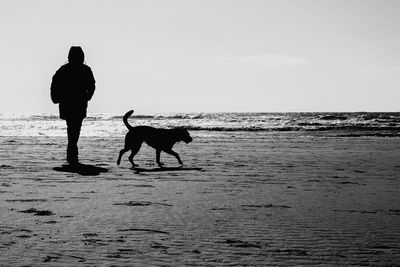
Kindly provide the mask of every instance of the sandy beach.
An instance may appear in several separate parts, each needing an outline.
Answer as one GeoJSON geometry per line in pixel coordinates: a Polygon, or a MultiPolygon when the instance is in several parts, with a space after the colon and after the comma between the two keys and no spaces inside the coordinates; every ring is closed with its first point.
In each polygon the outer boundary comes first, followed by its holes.
{"type": "MultiPolygon", "coordinates": [[[[183,170],[158,171],[154,161],[155,151],[144,145],[135,160],[145,172],[131,170],[126,154],[120,166],[115,165],[117,154],[123,143],[123,137],[114,138],[82,137],[79,143],[81,162],[108,169],[103,174],[88,176],[52,170],[64,164],[66,138],[48,137],[1,137],[0,198],[0,266],[126,266],[133,265],[178,266],[182,265],[201,266],[225,266],[306,265],[311,264],[332,265],[400,265],[400,259],[400,141],[399,137],[330,137],[322,133],[213,132],[193,131],[194,142],[188,145],[180,143],[175,147],[186,165],[183,170]]],[[[168,167],[178,167],[173,157],[164,154],[160,157],[168,167]]]]}

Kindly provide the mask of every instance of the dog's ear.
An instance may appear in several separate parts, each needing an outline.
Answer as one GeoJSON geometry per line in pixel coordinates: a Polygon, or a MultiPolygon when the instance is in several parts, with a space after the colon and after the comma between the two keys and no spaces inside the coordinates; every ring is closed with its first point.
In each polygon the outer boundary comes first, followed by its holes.
{"type": "Polygon", "coordinates": [[[189,133],[186,128],[180,127],[181,128],[177,128],[177,130],[179,133],[184,135],[189,134],[189,133]]]}

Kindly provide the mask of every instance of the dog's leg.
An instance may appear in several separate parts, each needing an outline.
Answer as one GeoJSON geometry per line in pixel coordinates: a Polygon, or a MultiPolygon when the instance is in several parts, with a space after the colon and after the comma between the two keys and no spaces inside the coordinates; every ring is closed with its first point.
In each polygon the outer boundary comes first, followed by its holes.
{"type": "Polygon", "coordinates": [[[128,158],[132,165],[132,167],[139,166],[133,162],[133,159],[136,154],[137,154],[141,147],[142,143],[137,143],[139,144],[135,144],[135,145],[131,150],[131,154],[128,158]]]}
{"type": "Polygon", "coordinates": [[[160,158],[161,150],[156,150],[156,162],[160,168],[161,167],[164,165],[164,164],[160,162],[160,158]]]}
{"type": "Polygon", "coordinates": [[[129,151],[127,150],[130,150],[125,148],[121,150],[119,154],[118,160],[117,161],[117,165],[120,165],[121,158],[125,152],[129,151]]]}
{"type": "Polygon", "coordinates": [[[172,150],[169,150],[165,151],[165,152],[171,155],[175,156],[178,161],[180,165],[183,165],[183,163],[180,158],[178,154],[177,152],[176,154],[176,152],[172,150]]]}
{"type": "Polygon", "coordinates": [[[139,165],[137,163],[136,165],[133,161],[133,157],[136,155],[132,152],[130,156],[128,158],[130,162],[132,165],[132,167],[135,167],[139,165]]]}

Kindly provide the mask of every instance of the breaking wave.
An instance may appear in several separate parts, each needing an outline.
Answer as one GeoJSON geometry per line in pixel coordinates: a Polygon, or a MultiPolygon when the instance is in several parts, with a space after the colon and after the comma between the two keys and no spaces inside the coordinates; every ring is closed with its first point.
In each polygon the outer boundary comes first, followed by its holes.
{"type": "MultiPolygon", "coordinates": [[[[191,131],[244,132],[255,132],[259,131],[270,132],[313,132],[318,131],[335,133],[341,136],[398,136],[400,132],[400,113],[373,113],[359,112],[357,113],[182,113],[160,114],[133,114],[129,119],[132,126],[147,125],[155,127],[166,128],[184,127],[191,131]]],[[[65,135],[65,122],[59,119],[57,114],[0,114],[0,136],[14,136],[65,135]]],[[[84,123],[82,135],[101,136],[118,136],[127,130],[122,122],[122,114],[89,114],[84,123]]]]}

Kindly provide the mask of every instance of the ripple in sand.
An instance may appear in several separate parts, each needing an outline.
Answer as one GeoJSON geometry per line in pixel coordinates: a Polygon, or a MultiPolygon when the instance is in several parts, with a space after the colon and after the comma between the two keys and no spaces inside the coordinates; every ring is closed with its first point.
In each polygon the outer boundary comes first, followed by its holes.
{"type": "Polygon", "coordinates": [[[305,250],[295,249],[276,249],[272,250],[268,250],[268,252],[282,253],[290,255],[303,256],[307,256],[308,254],[305,250]]]}
{"type": "Polygon", "coordinates": [[[400,215],[400,209],[390,209],[389,212],[393,215],[400,215]]]}
{"type": "Polygon", "coordinates": [[[42,222],[45,224],[55,224],[58,222],[56,221],[52,221],[54,220],[50,221],[42,222]]]}
{"type": "Polygon", "coordinates": [[[22,210],[18,212],[25,213],[32,213],[36,216],[47,216],[56,215],[52,212],[47,210],[38,210],[34,208],[29,208],[31,209],[23,210],[22,210]]]}
{"type": "Polygon", "coordinates": [[[149,187],[154,188],[155,186],[147,184],[120,184],[122,185],[118,185],[114,187],[133,187],[144,188],[149,187]]]}
{"type": "Polygon", "coordinates": [[[361,185],[365,185],[367,184],[363,184],[355,182],[343,181],[345,182],[339,182],[336,184],[346,184],[361,185]]]}
{"type": "Polygon", "coordinates": [[[86,238],[89,237],[98,236],[98,234],[96,233],[85,233],[82,235],[86,238]]]}
{"type": "Polygon", "coordinates": [[[11,246],[16,244],[16,242],[14,241],[11,241],[3,243],[0,244],[0,248],[7,248],[7,249],[11,246]]]}
{"type": "Polygon", "coordinates": [[[115,203],[112,205],[134,206],[145,206],[156,205],[167,206],[171,206],[173,205],[162,203],[153,202],[143,201],[128,201],[130,202],[115,203]]]}
{"type": "Polygon", "coordinates": [[[223,211],[232,211],[232,209],[230,208],[220,207],[222,208],[215,207],[217,208],[213,208],[210,210],[223,211]]]}
{"type": "Polygon", "coordinates": [[[9,165],[1,165],[0,168],[3,169],[12,169],[13,167],[9,165]]]}
{"type": "Polygon", "coordinates": [[[163,250],[170,248],[168,247],[158,243],[154,243],[156,244],[150,246],[151,248],[156,249],[165,249],[163,250]]]}
{"type": "Polygon", "coordinates": [[[54,253],[54,256],[46,256],[46,257],[43,262],[51,262],[56,261],[62,258],[70,259],[74,259],[79,261],[77,262],[85,262],[86,260],[85,258],[71,255],[65,255],[57,253],[54,253]]]}
{"type": "Polygon", "coordinates": [[[339,212],[343,212],[354,213],[369,214],[377,214],[378,212],[377,210],[373,210],[369,211],[365,210],[334,210],[332,211],[339,212]]]}
{"type": "Polygon", "coordinates": [[[47,184],[39,184],[41,185],[37,185],[37,187],[57,187],[57,185],[47,184]]]}
{"type": "Polygon", "coordinates": [[[46,199],[9,199],[4,201],[8,202],[45,202],[48,200],[46,199]]]}
{"type": "Polygon", "coordinates": [[[169,232],[162,231],[158,230],[149,229],[137,228],[131,228],[129,229],[120,229],[116,231],[121,232],[127,232],[134,231],[143,232],[156,233],[165,234],[169,234],[169,232]]]}
{"type": "Polygon", "coordinates": [[[247,208],[291,208],[290,206],[284,205],[275,205],[271,204],[261,205],[247,204],[249,205],[241,205],[242,207],[247,208]]]}
{"type": "Polygon", "coordinates": [[[245,248],[262,248],[262,244],[261,246],[260,242],[252,242],[244,241],[237,239],[227,239],[225,242],[231,246],[245,248]]]}
{"type": "Polygon", "coordinates": [[[142,254],[142,252],[134,249],[124,249],[122,248],[117,250],[119,251],[117,252],[130,254],[134,253],[138,253],[142,254]]]}
{"type": "Polygon", "coordinates": [[[127,259],[131,258],[131,255],[136,254],[142,254],[144,253],[140,251],[135,249],[118,249],[117,252],[112,252],[105,256],[108,258],[123,259],[127,259]]]}
{"type": "Polygon", "coordinates": [[[5,234],[11,234],[15,232],[21,232],[32,233],[32,231],[27,229],[12,229],[10,230],[1,232],[0,234],[2,235],[5,234]]]}
{"type": "Polygon", "coordinates": [[[71,197],[71,199],[82,199],[87,200],[91,198],[87,197],[81,197],[77,196],[79,197],[71,197]]]}
{"type": "Polygon", "coordinates": [[[375,245],[367,247],[371,249],[386,250],[394,249],[398,248],[394,246],[380,245],[375,245]]]}
{"type": "Polygon", "coordinates": [[[86,245],[95,245],[104,246],[108,245],[106,241],[105,243],[104,240],[100,239],[90,238],[86,238],[88,239],[80,240],[86,245]]]}
{"type": "Polygon", "coordinates": [[[28,235],[19,235],[15,237],[19,238],[29,238],[32,236],[28,235]]]}
{"type": "Polygon", "coordinates": [[[49,262],[54,261],[59,259],[59,257],[49,256],[47,256],[44,260],[43,262],[49,262]]]}

